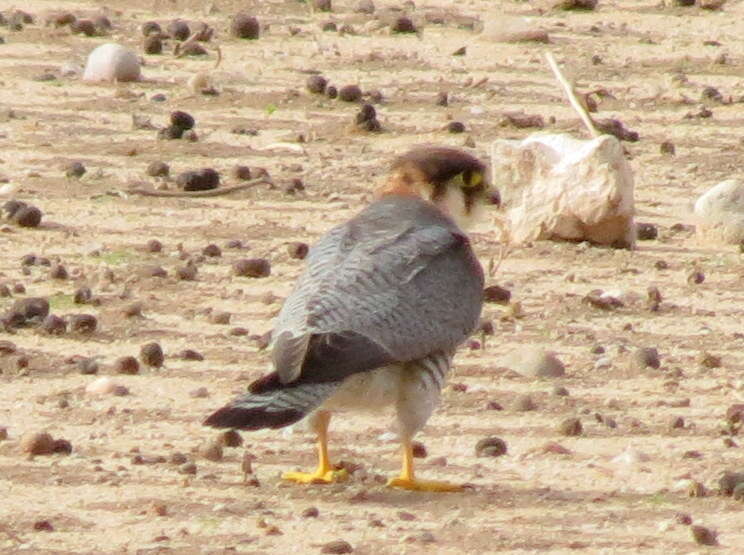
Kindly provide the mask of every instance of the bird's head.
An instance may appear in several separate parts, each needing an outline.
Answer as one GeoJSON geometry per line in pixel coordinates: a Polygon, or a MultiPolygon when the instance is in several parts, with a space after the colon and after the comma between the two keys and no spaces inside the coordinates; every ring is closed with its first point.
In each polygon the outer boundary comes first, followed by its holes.
{"type": "Polygon", "coordinates": [[[382,190],[382,194],[395,194],[416,195],[432,203],[449,216],[462,228],[467,228],[477,215],[478,209],[486,205],[500,205],[500,198],[498,192],[490,186],[485,165],[475,157],[459,149],[441,146],[421,146],[413,149],[397,158],[393,163],[391,174],[387,183],[382,190]]]}

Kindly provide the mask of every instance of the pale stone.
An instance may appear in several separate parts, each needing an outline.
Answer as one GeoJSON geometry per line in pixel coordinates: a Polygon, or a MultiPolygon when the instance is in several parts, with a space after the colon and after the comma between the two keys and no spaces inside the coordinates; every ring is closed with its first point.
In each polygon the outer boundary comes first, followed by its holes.
{"type": "Polygon", "coordinates": [[[114,82],[138,81],[141,77],[140,61],[137,55],[132,51],[120,45],[113,43],[107,43],[96,48],[88,56],[83,76],[83,81],[98,82],[103,81],[114,82]]]}
{"type": "Polygon", "coordinates": [[[744,181],[736,179],[729,179],[719,183],[699,197],[694,206],[694,213],[696,220],[696,231],[699,237],[710,241],[728,244],[737,244],[744,241],[744,181]]]}
{"type": "Polygon", "coordinates": [[[614,136],[604,135],[591,140],[580,140],[564,134],[537,134],[522,141],[498,140],[492,144],[492,160],[494,184],[499,190],[511,243],[518,244],[543,239],[577,241],[588,241],[595,244],[632,248],[635,243],[634,204],[634,183],[632,171],[625,159],[620,142],[614,136]]]}
{"type": "Polygon", "coordinates": [[[501,360],[500,365],[508,368],[526,377],[535,378],[546,378],[561,377],[565,375],[565,367],[554,353],[534,346],[524,346],[513,351],[506,356],[501,360]]]}

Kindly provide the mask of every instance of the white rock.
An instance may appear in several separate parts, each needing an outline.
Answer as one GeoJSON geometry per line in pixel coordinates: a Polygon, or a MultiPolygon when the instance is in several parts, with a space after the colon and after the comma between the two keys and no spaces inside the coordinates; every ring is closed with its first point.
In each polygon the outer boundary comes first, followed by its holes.
{"type": "Polygon", "coordinates": [[[646,454],[630,446],[621,453],[612,459],[613,463],[627,466],[649,461],[650,457],[646,454]]]}
{"type": "Polygon", "coordinates": [[[634,183],[631,169],[624,158],[622,147],[614,136],[606,135],[590,140],[579,140],[564,134],[537,134],[522,141],[498,140],[492,144],[492,160],[494,184],[499,190],[513,245],[540,239],[586,241],[597,244],[632,247],[635,243],[634,210],[634,183]]]}
{"type": "Polygon", "coordinates": [[[560,377],[565,375],[565,367],[554,353],[534,346],[527,345],[516,349],[503,358],[499,364],[508,368],[526,377],[534,378],[551,377],[560,377]]]}
{"type": "Polygon", "coordinates": [[[706,240],[728,244],[737,244],[744,241],[744,180],[730,179],[719,183],[699,197],[694,206],[694,213],[696,220],[696,229],[698,236],[706,240]]]}
{"type": "Polygon", "coordinates": [[[126,395],[128,392],[127,388],[114,382],[111,378],[105,376],[97,379],[86,386],[86,393],[94,395],[112,395],[119,396],[126,395]]]}
{"type": "Polygon", "coordinates": [[[113,43],[106,43],[93,50],[88,57],[82,80],[94,82],[105,81],[113,82],[138,81],[141,77],[139,57],[132,51],[120,45],[113,43]]]}

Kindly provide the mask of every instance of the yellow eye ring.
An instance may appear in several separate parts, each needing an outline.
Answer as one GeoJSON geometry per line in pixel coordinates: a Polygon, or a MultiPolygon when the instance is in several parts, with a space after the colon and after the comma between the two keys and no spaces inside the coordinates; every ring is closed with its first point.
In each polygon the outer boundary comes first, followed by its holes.
{"type": "Polygon", "coordinates": [[[483,176],[481,172],[475,171],[470,172],[465,172],[462,174],[462,178],[464,186],[468,188],[473,188],[481,185],[483,180],[483,176]]]}

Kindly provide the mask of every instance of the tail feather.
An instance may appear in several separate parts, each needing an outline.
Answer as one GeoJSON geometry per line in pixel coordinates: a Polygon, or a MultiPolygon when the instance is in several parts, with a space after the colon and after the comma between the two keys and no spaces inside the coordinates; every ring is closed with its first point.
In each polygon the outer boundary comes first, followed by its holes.
{"type": "Polygon", "coordinates": [[[252,392],[236,399],[212,414],[204,421],[204,425],[217,428],[231,428],[251,431],[266,428],[276,429],[295,423],[311,412],[333,393],[340,384],[339,382],[329,382],[312,384],[291,385],[258,393],[252,392]]]}

